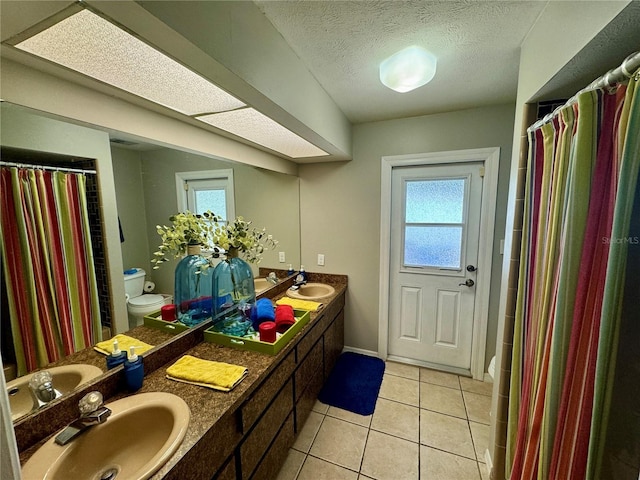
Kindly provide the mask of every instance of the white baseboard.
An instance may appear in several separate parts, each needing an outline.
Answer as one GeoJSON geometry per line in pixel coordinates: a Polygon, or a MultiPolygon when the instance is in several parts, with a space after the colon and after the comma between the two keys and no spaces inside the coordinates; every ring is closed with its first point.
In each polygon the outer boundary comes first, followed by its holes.
{"type": "Polygon", "coordinates": [[[491,453],[488,448],[486,449],[484,454],[485,464],[489,478],[491,477],[491,472],[493,467],[492,462],[491,453]]]}
{"type": "Polygon", "coordinates": [[[380,357],[377,351],[373,351],[369,350],[346,346],[344,346],[342,351],[345,352],[350,352],[357,353],[369,356],[380,358],[380,357]]]}

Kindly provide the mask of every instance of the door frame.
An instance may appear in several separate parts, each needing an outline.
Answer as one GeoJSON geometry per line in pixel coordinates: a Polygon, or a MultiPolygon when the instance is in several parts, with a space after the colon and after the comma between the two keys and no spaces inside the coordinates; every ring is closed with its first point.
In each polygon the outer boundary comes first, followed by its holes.
{"type": "MultiPolygon", "coordinates": [[[[378,344],[378,354],[384,361],[388,357],[388,348],[391,227],[391,184],[393,168],[408,166],[424,166],[454,163],[482,162],[484,167],[481,214],[480,219],[477,281],[472,340],[471,373],[474,379],[483,380],[485,359],[491,272],[492,263],[500,149],[499,147],[388,156],[383,156],[381,160],[381,207],[380,254],[379,319],[378,344]]],[[[453,369],[453,373],[464,373],[453,369]]]]}

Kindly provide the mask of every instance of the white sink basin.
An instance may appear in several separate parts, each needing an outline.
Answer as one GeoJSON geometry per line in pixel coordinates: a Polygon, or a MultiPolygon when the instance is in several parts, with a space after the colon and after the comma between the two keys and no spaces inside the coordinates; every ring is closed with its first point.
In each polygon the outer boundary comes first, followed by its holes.
{"type": "Polygon", "coordinates": [[[319,283],[308,283],[299,287],[298,291],[289,289],[286,293],[289,297],[298,299],[316,301],[323,300],[335,294],[335,289],[330,285],[319,283]]]}
{"type": "Polygon", "coordinates": [[[113,411],[105,423],[91,427],[63,447],[55,443],[55,435],[34,453],[24,465],[22,471],[23,478],[31,480],[40,479],[55,480],[84,479],[142,480],[147,479],[160,469],[175,452],[184,438],[190,419],[190,411],[185,401],[173,394],[162,392],[153,392],[134,395],[104,405],[113,411]]]}
{"type": "MultiPolygon", "coordinates": [[[[103,371],[99,368],[91,365],[81,364],[54,367],[46,369],[52,376],[54,389],[63,394],[71,392],[81,385],[103,374],[103,371]]],[[[29,389],[29,383],[35,372],[30,374],[20,377],[7,383],[7,391],[9,398],[12,417],[12,421],[27,414],[35,408],[34,401],[29,389]]]]}

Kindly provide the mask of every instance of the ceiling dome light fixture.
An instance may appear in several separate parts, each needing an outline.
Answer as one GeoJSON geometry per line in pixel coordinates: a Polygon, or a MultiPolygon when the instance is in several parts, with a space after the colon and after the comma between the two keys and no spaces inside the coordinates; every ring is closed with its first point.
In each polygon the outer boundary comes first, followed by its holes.
{"type": "Polygon", "coordinates": [[[408,92],[426,84],[434,78],[436,70],[436,57],[419,46],[414,45],[403,49],[383,61],[380,65],[380,79],[383,84],[389,88],[398,92],[403,93],[408,92]]]}

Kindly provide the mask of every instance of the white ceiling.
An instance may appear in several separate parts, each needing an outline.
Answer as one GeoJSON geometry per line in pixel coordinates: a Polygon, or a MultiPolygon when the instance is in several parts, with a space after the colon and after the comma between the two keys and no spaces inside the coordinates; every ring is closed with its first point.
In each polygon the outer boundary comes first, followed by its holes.
{"type": "Polygon", "coordinates": [[[377,0],[343,1],[306,1],[290,0],[270,1],[256,0],[257,5],[345,114],[351,122],[356,123],[428,114],[502,103],[515,102],[520,46],[548,1],[505,1],[467,0],[463,1],[377,0]],[[403,48],[413,44],[421,46],[437,56],[438,62],[436,76],[432,82],[412,92],[398,93],[384,87],[379,81],[378,66],[381,61],[403,48]]]}

